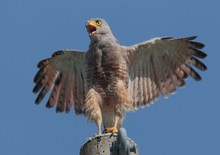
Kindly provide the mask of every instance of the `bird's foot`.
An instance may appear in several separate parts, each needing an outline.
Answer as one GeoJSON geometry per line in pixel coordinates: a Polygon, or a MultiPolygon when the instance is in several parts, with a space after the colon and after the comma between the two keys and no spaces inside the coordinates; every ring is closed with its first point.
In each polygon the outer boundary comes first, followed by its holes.
{"type": "Polygon", "coordinates": [[[113,127],[109,128],[105,128],[104,133],[118,133],[118,129],[116,127],[113,127]]]}

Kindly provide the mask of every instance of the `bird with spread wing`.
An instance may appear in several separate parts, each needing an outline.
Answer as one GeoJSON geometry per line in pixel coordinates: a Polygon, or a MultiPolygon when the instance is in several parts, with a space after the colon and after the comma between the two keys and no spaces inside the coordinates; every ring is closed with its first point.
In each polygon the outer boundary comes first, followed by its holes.
{"type": "Polygon", "coordinates": [[[38,65],[39,70],[34,78],[35,86],[32,92],[39,93],[34,103],[39,104],[48,92],[52,92],[45,107],[52,107],[56,105],[56,112],[70,111],[73,104],[74,105],[75,113],[87,116],[89,120],[96,123],[98,127],[98,134],[102,133],[101,129],[103,124],[105,133],[112,132],[117,132],[122,125],[124,116],[126,112],[135,110],[139,107],[146,107],[155,102],[161,94],[165,97],[176,91],[176,87],[181,87],[185,85],[185,79],[189,76],[197,81],[201,80],[201,76],[196,72],[195,68],[204,71],[207,69],[206,65],[199,60],[205,58],[207,55],[199,49],[204,48],[204,44],[193,41],[196,37],[174,38],[171,37],[157,38],[130,46],[122,46],[113,35],[109,26],[104,19],[96,18],[87,21],[86,26],[90,39],[90,44],[87,52],[75,50],[61,50],[54,53],[51,58],[40,61],[38,65]]]}

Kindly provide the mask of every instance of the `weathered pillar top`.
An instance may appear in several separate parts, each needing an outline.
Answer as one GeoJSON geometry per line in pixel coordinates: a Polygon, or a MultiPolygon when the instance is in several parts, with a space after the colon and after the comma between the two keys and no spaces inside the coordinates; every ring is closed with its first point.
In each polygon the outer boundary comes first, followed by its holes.
{"type": "Polygon", "coordinates": [[[134,141],[127,137],[126,130],[123,128],[121,128],[118,134],[114,134],[110,133],[99,135],[88,139],[85,143],[81,148],[80,151],[80,155],[139,155],[139,152],[137,144],[134,141]]]}

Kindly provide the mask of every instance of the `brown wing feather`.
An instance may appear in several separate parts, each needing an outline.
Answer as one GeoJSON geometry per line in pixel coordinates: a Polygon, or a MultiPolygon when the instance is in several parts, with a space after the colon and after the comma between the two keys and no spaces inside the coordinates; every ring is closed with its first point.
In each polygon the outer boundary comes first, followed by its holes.
{"type": "Polygon", "coordinates": [[[48,101],[46,105],[47,108],[49,108],[53,107],[56,103],[58,99],[59,93],[60,93],[61,79],[62,75],[60,74],[58,75],[53,88],[50,96],[48,101]]]}
{"type": "Polygon", "coordinates": [[[149,86],[148,91],[150,92],[148,92],[150,99],[149,97],[149,102],[146,103],[152,103],[156,101],[159,97],[159,89],[157,85],[157,79],[155,71],[155,66],[153,62],[153,56],[150,56],[150,58],[149,65],[147,66],[149,70],[149,71],[147,75],[148,81],[148,85],[151,86],[152,89],[151,90],[149,86]],[[152,93],[152,97],[151,95],[152,93]]]}
{"type": "Polygon", "coordinates": [[[133,98],[133,103],[135,107],[146,105],[154,102],[159,97],[160,93],[166,98],[170,93],[174,93],[176,90],[176,86],[181,87],[185,85],[185,79],[189,76],[196,80],[201,80],[201,76],[197,72],[192,66],[193,66],[202,71],[207,69],[206,65],[196,58],[205,58],[207,55],[199,49],[204,48],[204,44],[197,42],[191,41],[196,38],[194,35],[193,37],[181,38],[176,39],[171,37],[163,38],[157,38],[138,44],[126,48],[129,60],[128,62],[129,74],[129,82],[128,89],[129,93],[133,98]]]}
{"type": "Polygon", "coordinates": [[[56,112],[60,112],[64,111],[69,112],[72,106],[72,103],[74,103],[75,112],[80,115],[83,111],[84,100],[87,89],[85,75],[85,53],[83,52],[71,50],[61,50],[53,54],[51,58],[43,60],[38,63],[39,70],[34,78],[34,81],[36,84],[33,90],[34,93],[39,93],[36,99],[35,103],[38,104],[42,101],[46,94],[51,90],[52,90],[51,94],[45,107],[53,107],[57,103],[56,112]]]}

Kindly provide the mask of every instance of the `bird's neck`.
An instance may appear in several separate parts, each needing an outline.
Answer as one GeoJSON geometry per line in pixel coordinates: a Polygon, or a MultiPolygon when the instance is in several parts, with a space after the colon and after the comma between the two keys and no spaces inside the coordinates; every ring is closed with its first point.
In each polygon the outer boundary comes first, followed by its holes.
{"type": "Polygon", "coordinates": [[[104,46],[110,44],[117,44],[119,43],[116,38],[115,38],[113,34],[97,34],[93,36],[90,36],[90,47],[92,44],[92,46],[96,45],[100,45],[104,46]]]}

